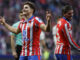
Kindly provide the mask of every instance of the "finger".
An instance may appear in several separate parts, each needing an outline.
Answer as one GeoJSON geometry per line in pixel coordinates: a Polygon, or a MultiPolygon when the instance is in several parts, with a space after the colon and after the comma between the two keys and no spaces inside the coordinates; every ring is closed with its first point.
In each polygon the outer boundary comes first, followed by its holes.
{"type": "Polygon", "coordinates": [[[4,19],[2,18],[4,17],[0,16],[0,20],[4,19]]]}
{"type": "Polygon", "coordinates": [[[0,24],[3,25],[3,23],[0,24]]]}
{"type": "Polygon", "coordinates": [[[5,19],[4,16],[1,18],[5,19]]]}
{"type": "Polygon", "coordinates": [[[46,15],[50,17],[51,17],[51,14],[46,15]]]}

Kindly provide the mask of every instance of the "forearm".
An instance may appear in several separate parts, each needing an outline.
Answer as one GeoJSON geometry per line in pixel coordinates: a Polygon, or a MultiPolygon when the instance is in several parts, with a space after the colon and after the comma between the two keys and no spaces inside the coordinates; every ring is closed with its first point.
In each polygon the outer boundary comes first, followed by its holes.
{"type": "Polygon", "coordinates": [[[41,24],[40,27],[42,30],[46,32],[46,31],[49,32],[51,28],[51,24],[50,26],[51,22],[49,21],[48,20],[46,26],[45,24],[41,24]]]}
{"type": "Polygon", "coordinates": [[[14,28],[6,23],[2,24],[10,31],[14,33],[17,33],[17,29],[15,28],[14,28]]]}
{"type": "Polygon", "coordinates": [[[46,29],[45,30],[49,32],[51,29],[51,20],[48,20],[46,25],[46,29]]]}
{"type": "Polygon", "coordinates": [[[16,51],[14,39],[14,36],[11,35],[11,44],[12,52],[15,52],[16,51]]]}

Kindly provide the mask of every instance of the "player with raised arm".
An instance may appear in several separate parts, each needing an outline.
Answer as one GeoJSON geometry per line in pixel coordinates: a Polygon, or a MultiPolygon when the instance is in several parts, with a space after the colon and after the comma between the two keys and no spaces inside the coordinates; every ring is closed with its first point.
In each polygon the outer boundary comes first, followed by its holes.
{"type": "Polygon", "coordinates": [[[56,35],[57,40],[56,45],[55,53],[56,55],[56,59],[59,60],[72,60],[71,53],[71,46],[72,46],[78,50],[80,50],[80,48],[74,41],[72,37],[72,26],[70,22],[72,19],[73,14],[73,10],[72,6],[66,5],[68,6],[66,6],[62,9],[62,13],[63,17],[58,20],[56,27],[57,32],[56,35]]]}
{"type": "Polygon", "coordinates": [[[33,3],[31,2],[25,2],[23,8],[23,13],[25,16],[26,17],[25,20],[21,21],[17,29],[12,27],[6,23],[4,18],[2,17],[0,17],[0,23],[1,23],[10,31],[14,33],[20,33],[21,31],[22,35],[23,44],[22,48],[21,55],[19,60],[41,60],[40,57],[41,57],[40,54],[41,56],[40,49],[40,39],[39,41],[41,30],[45,31],[49,31],[50,29],[50,23],[51,13],[47,13],[46,16],[47,24],[45,25],[39,17],[36,17],[33,15],[35,11],[35,7],[33,3]]]}

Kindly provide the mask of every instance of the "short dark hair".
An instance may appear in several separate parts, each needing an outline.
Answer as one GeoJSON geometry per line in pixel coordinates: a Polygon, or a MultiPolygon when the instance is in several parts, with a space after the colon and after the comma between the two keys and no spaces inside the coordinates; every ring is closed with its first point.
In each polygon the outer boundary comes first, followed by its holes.
{"type": "Polygon", "coordinates": [[[71,10],[73,10],[72,6],[68,5],[67,5],[63,7],[62,10],[62,15],[66,13],[71,10]]]}
{"type": "Polygon", "coordinates": [[[32,2],[28,1],[24,3],[25,6],[27,3],[30,7],[31,8],[34,10],[33,13],[34,14],[36,9],[35,6],[36,5],[32,2]]]}

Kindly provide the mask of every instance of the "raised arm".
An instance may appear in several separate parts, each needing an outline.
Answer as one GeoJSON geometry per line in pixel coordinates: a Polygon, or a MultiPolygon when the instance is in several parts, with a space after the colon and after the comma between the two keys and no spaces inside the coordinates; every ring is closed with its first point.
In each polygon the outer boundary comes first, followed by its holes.
{"type": "Polygon", "coordinates": [[[46,24],[41,24],[40,27],[43,31],[50,31],[51,27],[51,12],[47,11],[46,12],[46,16],[47,24],[45,25],[46,24]]]}
{"type": "Polygon", "coordinates": [[[0,17],[0,23],[4,26],[10,31],[17,34],[18,33],[21,31],[17,28],[14,28],[5,22],[5,19],[2,17],[0,17]]]}

